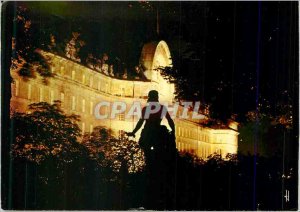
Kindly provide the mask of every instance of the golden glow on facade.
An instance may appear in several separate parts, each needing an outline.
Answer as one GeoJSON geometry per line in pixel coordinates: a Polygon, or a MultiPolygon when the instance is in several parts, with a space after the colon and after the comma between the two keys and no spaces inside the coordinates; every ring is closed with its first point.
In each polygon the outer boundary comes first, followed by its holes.
{"type": "MultiPolygon", "coordinates": [[[[134,101],[140,101],[142,106],[145,106],[148,92],[153,89],[158,91],[160,101],[172,103],[174,100],[174,85],[167,82],[156,69],[162,66],[170,66],[172,63],[170,52],[166,43],[163,41],[157,43],[153,42],[144,45],[141,56],[140,61],[146,69],[145,74],[147,81],[117,79],[95,71],[89,68],[65,58],[53,54],[48,52],[39,51],[49,62],[51,70],[56,76],[49,79],[46,85],[40,76],[30,79],[25,80],[17,74],[17,70],[11,71],[11,75],[14,80],[12,84],[11,111],[25,112],[29,104],[36,102],[43,101],[51,103],[55,100],[62,100],[62,109],[67,113],[74,113],[81,116],[81,122],[79,125],[83,133],[92,131],[94,127],[101,125],[112,129],[116,136],[122,131],[132,131],[138,120],[134,117],[128,118],[121,114],[114,119],[97,120],[94,115],[94,108],[97,103],[101,101],[107,101],[112,103],[116,101],[121,101],[130,106],[134,101]]],[[[225,157],[227,153],[237,153],[237,138],[238,134],[237,129],[237,123],[231,122],[228,128],[224,129],[214,129],[201,126],[201,120],[183,119],[175,118],[176,134],[176,143],[178,151],[187,151],[195,154],[200,157],[205,158],[210,154],[217,153],[225,157]]],[[[138,141],[140,134],[140,130],[136,135],[136,141],[138,141]]],[[[110,108],[101,107],[101,110],[110,110],[110,108]]],[[[167,125],[167,121],[163,119],[162,124],[167,125]]],[[[181,106],[178,111],[183,111],[181,106]]],[[[100,113],[104,113],[108,111],[100,111],[100,113]]]]}

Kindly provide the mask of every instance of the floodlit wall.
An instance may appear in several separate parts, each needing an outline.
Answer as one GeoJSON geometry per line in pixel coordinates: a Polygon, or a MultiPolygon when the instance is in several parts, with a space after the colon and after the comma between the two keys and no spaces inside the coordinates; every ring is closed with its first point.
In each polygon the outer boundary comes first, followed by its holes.
{"type": "MultiPolygon", "coordinates": [[[[11,86],[12,90],[11,104],[11,112],[17,111],[22,112],[26,112],[28,105],[35,102],[45,102],[52,103],[56,100],[62,101],[62,109],[68,114],[74,113],[81,116],[79,126],[83,133],[92,132],[93,128],[97,126],[104,126],[112,129],[116,137],[123,131],[132,131],[137,123],[137,117],[133,117],[127,118],[125,115],[134,101],[139,101],[145,107],[148,91],[155,89],[159,91],[160,95],[160,101],[171,103],[174,99],[174,85],[169,83],[156,71],[156,79],[151,78],[154,74],[153,70],[148,69],[148,81],[133,81],[114,78],[95,71],[75,62],[48,52],[41,51],[40,53],[47,59],[54,77],[48,79],[46,84],[39,75],[35,78],[25,79],[19,76],[16,71],[11,71],[11,75],[13,79],[11,86]],[[101,101],[115,102],[120,101],[124,102],[128,105],[127,111],[121,114],[117,115],[115,119],[108,118],[99,120],[95,118],[95,105],[101,101]]],[[[225,157],[227,153],[236,153],[238,145],[237,142],[237,124],[231,123],[231,129],[215,129],[204,127],[197,122],[177,118],[175,118],[176,134],[176,143],[178,151],[187,151],[204,158],[214,153],[218,153],[225,157]]],[[[144,47],[141,59],[147,62],[146,65],[152,69],[160,63],[165,66],[170,62],[168,49],[165,43],[161,44],[153,43],[148,48],[144,47]],[[159,46],[157,53],[155,45],[159,46]],[[144,54],[147,60],[143,59],[144,54]],[[151,63],[151,59],[156,62],[151,63]]],[[[111,113],[110,108],[106,107],[101,107],[100,114],[111,113]]],[[[141,130],[137,134],[136,141],[138,141],[141,130]]],[[[161,123],[167,125],[165,118],[161,123]]]]}

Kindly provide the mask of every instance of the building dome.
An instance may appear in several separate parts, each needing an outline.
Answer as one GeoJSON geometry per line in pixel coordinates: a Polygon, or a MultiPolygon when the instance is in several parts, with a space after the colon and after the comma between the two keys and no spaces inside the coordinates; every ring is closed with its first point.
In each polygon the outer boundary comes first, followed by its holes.
{"type": "Polygon", "coordinates": [[[157,81],[159,77],[159,73],[155,70],[159,67],[163,67],[170,66],[172,65],[172,61],[170,51],[168,46],[166,42],[165,41],[161,41],[159,42],[152,42],[146,43],[143,47],[141,55],[140,62],[144,67],[146,69],[144,73],[147,78],[148,79],[152,81],[157,81]]]}
{"type": "Polygon", "coordinates": [[[144,91],[145,97],[150,90],[159,90],[159,99],[166,102],[172,102],[174,98],[174,84],[170,83],[165,79],[161,75],[159,70],[156,70],[160,67],[172,66],[172,61],[170,51],[166,42],[164,40],[159,42],[149,42],[144,45],[141,53],[140,62],[145,69],[144,74],[146,78],[152,82],[148,89],[144,91]]]}

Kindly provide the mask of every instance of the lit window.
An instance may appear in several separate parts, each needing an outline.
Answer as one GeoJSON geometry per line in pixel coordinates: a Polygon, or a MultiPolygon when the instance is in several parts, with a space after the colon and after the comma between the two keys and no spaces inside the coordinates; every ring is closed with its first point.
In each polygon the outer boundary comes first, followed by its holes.
{"type": "Polygon", "coordinates": [[[60,70],[60,71],[63,76],[64,72],[64,66],[62,66],[60,70]]]}
{"type": "Polygon", "coordinates": [[[50,103],[53,104],[54,98],[54,91],[52,89],[49,94],[50,96],[50,103]]]}
{"type": "Polygon", "coordinates": [[[122,121],[126,120],[125,119],[125,113],[123,113],[125,112],[121,113],[117,116],[119,116],[119,120],[122,121]]]}
{"type": "Polygon", "coordinates": [[[108,93],[108,83],[106,83],[105,86],[105,92],[108,93]]]}
{"type": "Polygon", "coordinates": [[[85,99],[82,99],[82,111],[84,114],[85,110],[85,99]]]}
{"type": "Polygon", "coordinates": [[[43,96],[43,88],[39,88],[39,101],[42,102],[44,97],[43,96]]]}
{"type": "Polygon", "coordinates": [[[61,92],[60,96],[61,102],[64,102],[64,93],[61,92]]]}
{"type": "Polygon", "coordinates": [[[122,130],[118,130],[118,131],[119,136],[118,134],[119,138],[120,140],[124,135],[124,131],[122,130]]]}
{"type": "Polygon", "coordinates": [[[60,94],[61,106],[62,108],[64,104],[64,93],[61,92],[60,94]]]}
{"type": "Polygon", "coordinates": [[[100,84],[101,86],[100,81],[101,80],[99,80],[97,85],[97,89],[100,90],[100,84]]]}
{"type": "Polygon", "coordinates": [[[82,76],[82,83],[85,84],[86,78],[84,73],[82,76]]]}
{"type": "Polygon", "coordinates": [[[90,76],[89,85],[91,87],[93,87],[93,78],[94,77],[90,76]]]}
{"type": "Polygon", "coordinates": [[[18,96],[19,94],[19,82],[20,81],[16,80],[15,87],[15,96],[18,96]]]}
{"type": "Polygon", "coordinates": [[[32,94],[31,93],[32,87],[30,83],[28,86],[28,99],[31,100],[31,96],[32,94]]]}
{"type": "Polygon", "coordinates": [[[76,105],[75,104],[75,96],[72,96],[72,110],[75,110],[76,105]]]}
{"type": "Polygon", "coordinates": [[[76,71],[72,70],[72,76],[71,77],[73,81],[75,78],[75,72],[76,71]]]}
{"type": "Polygon", "coordinates": [[[93,102],[90,102],[90,115],[93,115],[93,102]]]}
{"type": "Polygon", "coordinates": [[[82,134],[86,133],[85,132],[85,123],[83,121],[82,126],[82,134]]]}
{"type": "Polygon", "coordinates": [[[93,126],[94,125],[90,124],[90,128],[89,132],[92,133],[93,131],[93,126]]]}

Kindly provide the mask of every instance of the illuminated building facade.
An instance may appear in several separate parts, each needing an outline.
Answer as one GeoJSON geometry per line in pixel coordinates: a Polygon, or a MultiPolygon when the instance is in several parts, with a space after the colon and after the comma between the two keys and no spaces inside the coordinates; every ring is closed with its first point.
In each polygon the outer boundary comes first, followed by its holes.
{"type": "MultiPolygon", "coordinates": [[[[56,100],[62,101],[62,109],[68,114],[73,113],[81,116],[81,120],[79,125],[83,133],[91,132],[95,126],[104,126],[112,129],[116,136],[123,131],[132,131],[138,121],[136,117],[127,118],[125,115],[127,111],[118,115],[115,119],[108,118],[99,120],[95,118],[95,106],[98,102],[103,101],[113,102],[120,101],[130,105],[135,101],[139,101],[144,106],[146,103],[148,91],[153,90],[159,91],[159,101],[172,103],[174,100],[174,85],[165,80],[156,69],[160,67],[168,66],[172,64],[170,52],[167,44],[163,41],[144,44],[142,52],[140,62],[145,68],[145,75],[148,80],[130,80],[120,79],[105,75],[73,61],[49,52],[40,52],[50,64],[51,71],[55,76],[48,79],[48,83],[44,83],[43,79],[39,75],[35,78],[25,80],[16,73],[16,71],[11,71],[11,75],[14,80],[12,84],[11,111],[25,112],[29,104],[36,102],[45,102],[52,103],[56,100]]],[[[195,154],[200,157],[205,158],[209,155],[214,153],[218,153],[225,157],[227,153],[236,153],[238,136],[237,127],[237,123],[231,122],[226,128],[218,129],[205,127],[201,122],[204,120],[180,119],[175,117],[176,135],[176,143],[178,151],[187,151],[195,154]]],[[[101,107],[100,114],[104,114],[109,113],[110,107],[101,107]]],[[[141,130],[136,135],[136,140],[138,140],[141,130]]],[[[167,125],[166,119],[161,123],[167,125]]],[[[180,105],[179,112],[184,109],[180,105]]]]}

